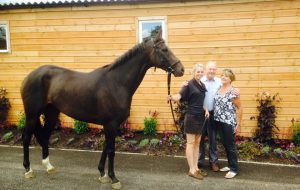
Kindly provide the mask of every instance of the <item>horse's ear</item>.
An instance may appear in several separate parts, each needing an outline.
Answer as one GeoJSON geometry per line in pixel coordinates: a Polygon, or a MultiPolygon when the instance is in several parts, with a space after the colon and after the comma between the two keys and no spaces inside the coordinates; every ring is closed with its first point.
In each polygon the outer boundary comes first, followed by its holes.
{"type": "Polygon", "coordinates": [[[162,30],[159,30],[155,37],[155,40],[161,40],[162,38],[162,30]]]}

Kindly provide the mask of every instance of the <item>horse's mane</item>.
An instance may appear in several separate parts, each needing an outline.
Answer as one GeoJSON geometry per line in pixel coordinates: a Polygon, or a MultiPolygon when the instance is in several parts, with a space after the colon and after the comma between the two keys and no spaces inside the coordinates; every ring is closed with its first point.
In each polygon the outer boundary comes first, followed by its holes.
{"type": "Polygon", "coordinates": [[[118,58],[110,65],[109,70],[111,70],[121,65],[138,53],[143,51],[145,48],[145,44],[148,40],[148,39],[144,41],[143,42],[136,45],[132,48],[129,50],[124,54],[118,58]]]}

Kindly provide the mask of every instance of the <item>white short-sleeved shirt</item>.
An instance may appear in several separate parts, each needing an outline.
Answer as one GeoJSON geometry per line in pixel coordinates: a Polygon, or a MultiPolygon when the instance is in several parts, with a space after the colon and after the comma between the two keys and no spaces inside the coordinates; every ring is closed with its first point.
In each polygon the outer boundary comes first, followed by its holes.
{"type": "Polygon", "coordinates": [[[203,76],[201,79],[201,81],[205,84],[207,91],[205,95],[204,103],[204,107],[205,107],[209,110],[207,111],[212,111],[214,108],[214,98],[218,90],[222,85],[221,80],[219,77],[215,77],[211,80],[208,80],[206,76],[203,76]]]}

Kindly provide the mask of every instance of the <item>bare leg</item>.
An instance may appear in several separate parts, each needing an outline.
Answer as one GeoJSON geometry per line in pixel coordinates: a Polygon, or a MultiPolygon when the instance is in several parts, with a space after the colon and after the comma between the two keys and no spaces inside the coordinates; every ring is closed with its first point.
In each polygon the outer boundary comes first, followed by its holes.
{"type": "Polygon", "coordinates": [[[203,180],[203,176],[201,172],[200,173],[197,165],[199,153],[199,147],[200,135],[190,134],[186,134],[187,138],[186,155],[189,167],[189,171],[188,175],[197,179],[203,180]]]}
{"type": "Polygon", "coordinates": [[[195,135],[194,147],[192,148],[194,148],[193,151],[193,167],[196,168],[197,172],[199,170],[198,165],[199,152],[199,148],[201,137],[201,135],[195,135]]]}
{"type": "Polygon", "coordinates": [[[197,171],[197,168],[195,166],[194,156],[194,152],[195,136],[194,134],[186,134],[187,143],[186,148],[186,154],[187,160],[189,167],[189,172],[193,174],[197,171]]]}

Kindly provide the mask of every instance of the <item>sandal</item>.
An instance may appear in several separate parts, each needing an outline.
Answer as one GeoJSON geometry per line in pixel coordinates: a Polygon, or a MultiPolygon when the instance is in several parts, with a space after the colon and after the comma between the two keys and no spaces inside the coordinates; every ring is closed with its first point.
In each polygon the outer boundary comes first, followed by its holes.
{"type": "Polygon", "coordinates": [[[203,176],[198,172],[196,172],[193,174],[190,172],[188,172],[188,176],[201,180],[203,179],[203,176]]]}
{"type": "Polygon", "coordinates": [[[208,174],[205,170],[199,169],[200,170],[195,171],[199,173],[204,177],[208,176],[208,174]]]}
{"type": "Polygon", "coordinates": [[[224,167],[219,170],[222,172],[226,172],[230,171],[230,168],[228,167],[224,167]]]}
{"type": "Polygon", "coordinates": [[[238,174],[236,172],[230,171],[225,175],[226,180],[227,179],[231,179],[233,178],[238,174]]]}

